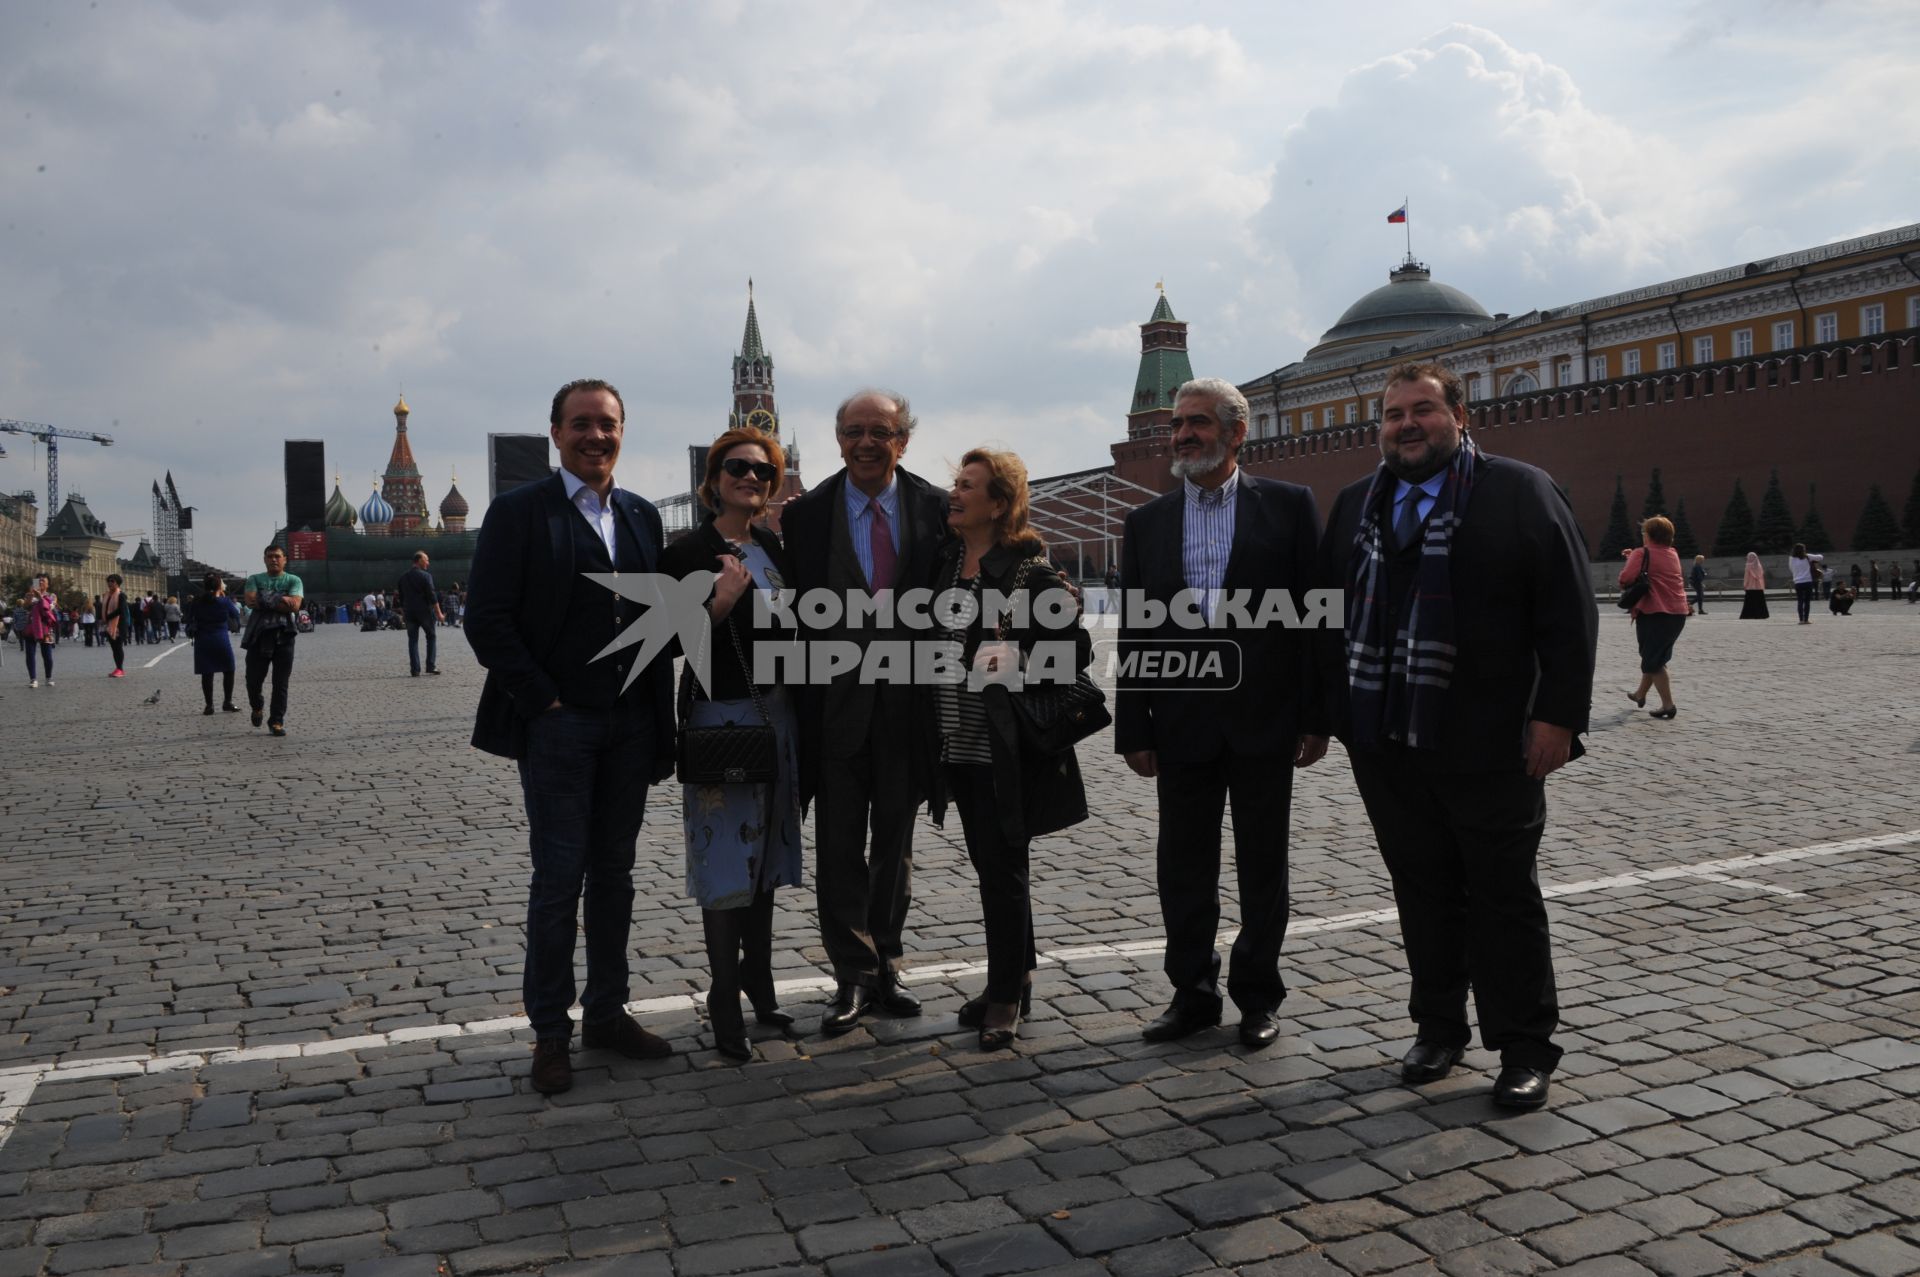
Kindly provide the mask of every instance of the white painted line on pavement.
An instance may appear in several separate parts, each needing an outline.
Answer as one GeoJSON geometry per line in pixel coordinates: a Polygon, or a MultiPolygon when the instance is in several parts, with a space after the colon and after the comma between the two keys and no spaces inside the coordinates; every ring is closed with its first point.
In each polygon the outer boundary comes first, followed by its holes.
{"type": "MultiPolygon", "coordinates": [[[[207,1051],[180,1052],[155,1057],[126,1055],[0,1068],[0,1148],[4,1146],[17,1117],[41,1080],[68,1081],[86,1078],[129,1076],[244,1061],[315,1057],[410,1042],[516,1032],[525,1026],[524,1016],[514,1015],[473,1022],[408,1027],[377,1034],[207,1051]]],[[[1920,842],[1920,828],[1719,860],[1676,865],[1542,887],[1544,897],[1555,898],[1681,879],[1698,879],[1800,899],[1805,894],[1730,874],[1730,870],[1746,870],[1867,850],[1878,850],[1920,842]]],[[[1110,944],[1088,944],[1048,950],[1036,955],[1043,966],[1119,957],[1142,957],[1162,952],[1162,939],[1110,944]]],[[[1320,918],[1307,918],[1289,924],[1289,935],[1298,936],[1358,928],[1397,920],[1395,909],[1378,909],[1320,918]]],[[[986,973],[984,960],[918,964],[910,969],[916,978],[932,982],[986,973]]],[[[680,993],[627,1003],[629,1013],[640,1016],[695,1010],[705,999],[680,993]]],[[[814,976],[777,981],[776,993],[830,992],[837,984],[831,976],[814,976]]]]}
{"type": "Polygon", "coordinates": [[[143,664],[141,668],[148,669],[153,667],[176,651],[192,646],[191,642],[183,644],[170,644],[168,648],[143,664]]]}

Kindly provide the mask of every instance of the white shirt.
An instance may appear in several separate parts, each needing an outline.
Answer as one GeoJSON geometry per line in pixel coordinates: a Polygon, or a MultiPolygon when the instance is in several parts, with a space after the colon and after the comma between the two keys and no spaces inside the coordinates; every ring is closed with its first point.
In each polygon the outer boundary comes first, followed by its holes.
{"type": "Polygon", "coordinates": [[[560,472],[568,499],[599,535],[606,547],[609,559],[616,562],[614,513],[611,501],[611,488],[608,501],[603,503],[597,493],[569,471],[562,467],[560,472]]]}
{"type": "Polygon", "coordinates": [[[1234,541],[1240,477],[1236,466],[1223,483],[1211,489],[1202,488],[1189,478],[1183,478],[1183,572],[1186,585],[1197,594],[1197,601],[1203,618],[1211,624],[1234,541]]]}
{"type": "Polygon", "coordinates": [[[1810,553],[1804,559],[1789,555],[1789,566],[1794,584],[1806,584],[1812,581],[1812,563],[1825,560],[1823,555],[1810,553]]]}
{"type": "Polygon", "coordinates": [[[370,593],[362,599],[364,609],[370,611],[377,610],[378,601],[374,593],[370,593]]]}

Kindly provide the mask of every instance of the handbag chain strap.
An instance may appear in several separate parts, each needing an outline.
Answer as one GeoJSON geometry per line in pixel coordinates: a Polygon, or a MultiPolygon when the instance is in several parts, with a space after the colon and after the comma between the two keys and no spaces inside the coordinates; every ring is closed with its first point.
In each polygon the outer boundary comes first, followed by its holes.
{"type": "MultiPolygon", "coordinates": [[[[1036,556],[1022,562],[1017,569],[1009,591],[1010,596],[1018,594],[1024,587],[1030,571],[1036,565],[1047,566],[1044,557],[1036,556]]],[[[1007,615],[1003,613],[996,623],[996,638],[1004,642],[1007,637],[1007,615]]]]}
{"type": "MultiPolygon", "coordinates": [[[[760,721],[767,726],[774,726],[774,719],[766,710],[766,703],[760,702],[760,687],[756,687],[753,681],[753,670],[747,667],[747,652],[739,643],[739,630],[733,629],[733,614],[731,610],[726,616],[726,631],[733,640],[733,659],[739,662],[739,671],[747,680],[747,695],[753,696],[753,707],[760,715],[760,721]]],[[[702,696],[703,701],[709,701],[713,697],[702,696]]],[[[740,607],[736,600],[732,607],[740,607]]]]}

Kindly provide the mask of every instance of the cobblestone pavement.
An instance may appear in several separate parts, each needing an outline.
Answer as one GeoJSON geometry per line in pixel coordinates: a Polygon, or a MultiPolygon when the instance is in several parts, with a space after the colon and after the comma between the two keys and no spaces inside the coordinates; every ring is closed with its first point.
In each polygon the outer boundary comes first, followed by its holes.
{"type": "MultiPolygon", "coordinates": [[[[1165,999],[1152,875],[1153,796],[1096,743],[1082,753],[1099,819],[1035,845],[1036,924],[1048,959],[1017,1051],[983,1056],[952,1016],[982,982],[978,905],[956,828],[920,830],[908,946],[924,1018],[874,1021],[845,1038],[760,1036],[758,1060],[738,1067],[715,1055],[691,996],[704,988],[697,915],[683,895],[674,790],[656,792],[643,838],[634,937],[637,1010],[678,1052],[656,1064],[579,1051],[575,1090],[550,1102],[527,1089],[528,1037],[516,1018],[525,867],[518,789],[510,766],[465,747],[480,677],[458,635],[446,637],[446,678],[406,678],[403,636],[331,630],[301,640],[287,739],[272,740],[237,715],[201,717],[188,654],[134,648],[129,679],[107,681],[104,652],[63,646],[56,687],[28,691],[15,648],[0,667],[0,715],[12,742],[0,911],[0,1274],[681,1274],[1315,1273],[1899,1273],[1920,1270],[1920,707],[1920,608],[1863,604],[1845,621],[1740,623],[1728,607],[1688,625],[1675,661],[1681,716],[1655,723],[1623,701],[1637,663],[1625,623],[1605,618],[1591,755],[1553,780],[1541,875],[1551,888],[1567,1055],[1547,1111],[1501,1116],[1486,1100],[1493,1059],[1476,1049],[1446,1082],[1414,1091],[1398,1084],[1406,988],[1385,879],[1339,752],[1301,777],[1293,822],[1295,906],[1282,1041],[1250,1055],[1226,1028],[1168,1046],[1142,1043],[1138,1027],[1165,999]]],[[[805,1011],[823,982],[808,890],[782,893],[775,950],[789,1005],[805,1011]]]]}

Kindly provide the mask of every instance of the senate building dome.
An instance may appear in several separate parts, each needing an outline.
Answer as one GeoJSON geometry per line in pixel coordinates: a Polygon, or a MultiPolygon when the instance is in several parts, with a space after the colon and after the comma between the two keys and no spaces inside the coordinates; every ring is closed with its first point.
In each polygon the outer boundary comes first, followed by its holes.
{"type": "Polygon", "coordinates": [[[1478,302],[1457,288],[1433,281],[1426,265],[1409,259],[1389,274],[1389,283],[1370,292],[1351,305],[1305,356],[1309,361],[1338,352],[1356,353],[1363,347],[1398,343],[1465,323],[1488,320],[1492,317],[1478,302]]]}

